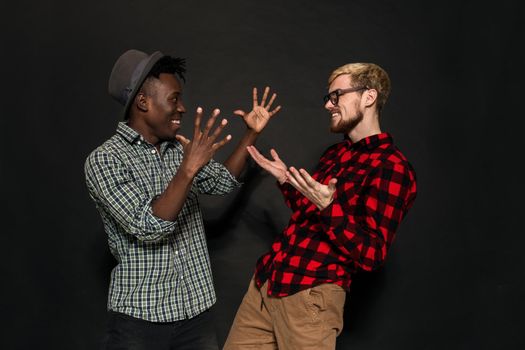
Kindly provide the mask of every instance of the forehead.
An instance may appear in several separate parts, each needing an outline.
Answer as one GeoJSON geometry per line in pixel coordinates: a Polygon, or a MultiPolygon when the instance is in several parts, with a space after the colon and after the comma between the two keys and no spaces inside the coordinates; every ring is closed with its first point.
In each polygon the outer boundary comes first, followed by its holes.
{"type": "Polygon", "coordinates": [[[351,78],[349,74],[342,74],[333,80],[329,87],[329,91],[332,91],[338,89],[342,89],[351,87],[351,82],[352,84],[351,78]]]}
{"type": "Polygon", "coordinates": [[[155,80],[155,86],[157,90],[157,91],[161,91],[167,93],[177,92],[181,92],[182,90],[182,86],[180,82],[176,77],[174,74],[164,73],[159,74],[159,78],[155,80]]]}

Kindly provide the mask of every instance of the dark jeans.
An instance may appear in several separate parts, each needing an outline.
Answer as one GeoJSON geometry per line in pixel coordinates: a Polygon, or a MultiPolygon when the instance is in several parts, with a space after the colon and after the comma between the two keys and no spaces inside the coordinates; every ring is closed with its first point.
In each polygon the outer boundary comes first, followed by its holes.
{"type": "Polygon", "coordinates": [[[218,346],[212,316],[210,311],[206,311],[191,319],[165,323],[157,323],[135,318],[131,316],[111,311],[109,311],[109,317],[106,338],[102,349],[111,350],[123,349],[130,350],[143,350],[141,349],[154,350],[158,349],[167,350],[181,350],[185,349],[192,350],[218,350],[218,346]]]}

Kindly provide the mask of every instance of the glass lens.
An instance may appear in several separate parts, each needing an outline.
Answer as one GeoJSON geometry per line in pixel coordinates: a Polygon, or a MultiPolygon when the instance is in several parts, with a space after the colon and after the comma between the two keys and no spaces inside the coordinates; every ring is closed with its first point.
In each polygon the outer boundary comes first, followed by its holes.
{"type": "Polygon", "coordinates": [[[339,98],[338,90],[335,91],[329,94],[331,103],[335,106],[338,104],[338,96],[339,98]]]}

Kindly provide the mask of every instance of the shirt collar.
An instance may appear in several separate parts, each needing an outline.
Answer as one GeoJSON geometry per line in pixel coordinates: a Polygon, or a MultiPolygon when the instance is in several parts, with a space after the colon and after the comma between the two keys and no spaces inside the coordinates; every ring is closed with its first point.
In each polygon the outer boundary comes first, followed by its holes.
{"type": "Polygon", "coordinates": [[[117,133],[122,136],[125,140],[131,144],[132,144],[142,139],[142,136],[136,131],[130,127],[124,122],[119,122],[117,128],[117,133]]]}
{"type": "MultiPolygon", "coordinates": [[[[121,135],[127,142],[131,144],[138,143],[147,143],[143,136],[135,130],[127,125],[127,123],[123,122],[119,122],[117,129],[117,134],[121,135]]],[[[163,152],[167,149],[173,147],[178,147],[182,150],[182,147],[178,141],[173,142],[168,141],[161,143],[161,151],[163,152]]]]}
{"type": "Polygon", "coordinates": [[[393,138],[389,133],[383,132],[383,133],[372,135],[364,138],[354,143],[349,139],[347,135],[345,135],[345,140],[350,148],[357,149],[364,147],[370,150],[374,149],[384,144],[389,144],[393,143],[393,138]]]}

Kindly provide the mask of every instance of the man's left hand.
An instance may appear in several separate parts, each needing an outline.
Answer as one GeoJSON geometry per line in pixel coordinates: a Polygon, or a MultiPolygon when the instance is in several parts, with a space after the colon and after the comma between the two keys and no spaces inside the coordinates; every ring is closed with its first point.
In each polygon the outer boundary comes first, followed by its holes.
{"type": "Polygon", "coordinates": [[[252,110],[248,113],[242,110],[235,110],[233,113],[243,118],[248,128],[256,133],[260,133],[268,123],[269,119],[275,115],[281,109],[280,105],[272,110],[270,110],[273,103],[277,95],[274,92],[266,105],[266,100],[270,92],[270,88],[266,86],[260,105],[258,102],[257,88],[253,87],[253,105],[252,110]]]}
{"type": "Polygon", "coordinates": [[[333,196],[336,190],[335,186],[337,182],[336,177],[330,180],[327,185],[322,184],[314,179],[303,169],[298,170],[291,166],[287,174],[289,183],[305,196],[321,210],[327,207],[333,200],[333,196]]]}

